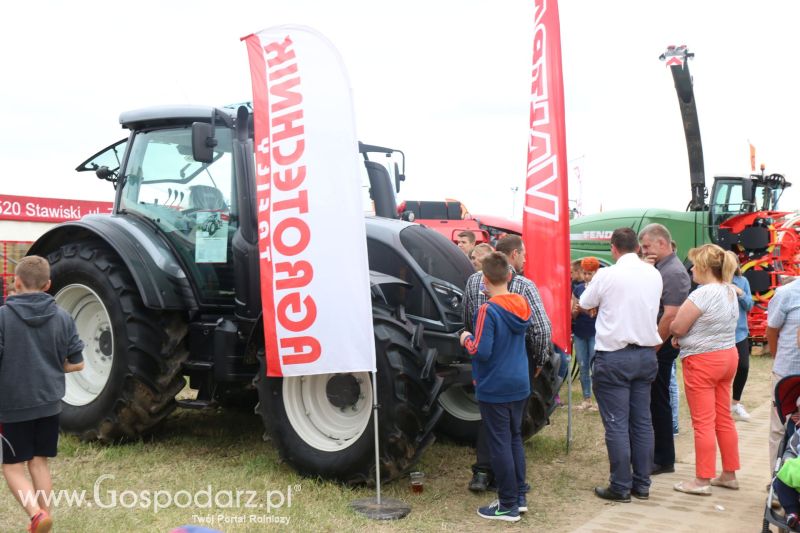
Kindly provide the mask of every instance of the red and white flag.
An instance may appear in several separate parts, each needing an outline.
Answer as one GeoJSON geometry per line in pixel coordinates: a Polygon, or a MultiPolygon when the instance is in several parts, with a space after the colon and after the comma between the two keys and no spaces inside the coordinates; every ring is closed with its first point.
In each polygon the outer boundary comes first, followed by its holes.
{"type": "Polygon", "coordinates": [[[245,37],[250,63],[253,95],[261,290],[268,376],[288,376],[376,370],[365,229],[361,197],[361,177],[350,85],[341,57],[328,40],[310,28],[294,26],[273,27],[245,37]]]}
{"type": "Polygon", "coordinates": [[[571,322],[570,305],[570,265],[567,164],[563,86],[561,60],[559,19],[556,0],[535,0],[531,99],[527,178],[523,222],[523,237],[526,249],[526,274],[537,286],[552,324],[553,342],[567,352],[569,348],[571,322]]]}

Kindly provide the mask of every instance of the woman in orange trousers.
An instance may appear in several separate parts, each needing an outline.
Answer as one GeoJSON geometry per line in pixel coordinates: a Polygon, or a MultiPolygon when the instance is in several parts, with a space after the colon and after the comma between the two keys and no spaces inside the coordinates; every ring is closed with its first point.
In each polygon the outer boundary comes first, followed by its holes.
{"type": "Polygon", "coordinates": [[[739,310],[736,292],[731,282],[736,266],[735,258],[716,245],[708,244],[689,251],[689,259],[693,262],[692,277],[700,286],[691,294],[680,308],[671,326],[674,345],[680,348],[686,398],[689,405],[695,437],[696,467],[696,479],[677,483],[673,488],[678,491],[698,495],[711,495],[711,486],[717,486],[735,490],[739,488],[735,473],[739,468],[738,436],[730,410],[731,385],[738,365],[738,353],[735,346],[735,331],[739,310]],[[723,472],[716,478],[716,450],[718,444],[721,453],[723,472]]]}

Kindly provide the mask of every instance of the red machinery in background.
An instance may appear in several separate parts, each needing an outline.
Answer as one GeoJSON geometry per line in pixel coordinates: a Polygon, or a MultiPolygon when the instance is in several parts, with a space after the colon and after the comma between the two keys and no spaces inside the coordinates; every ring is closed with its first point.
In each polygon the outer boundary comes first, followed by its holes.
{"type": "Polygon", "coordinates": [[[459,233],[463,231],[472,231],[476,238],[476,243],[488,243],[494,246],[499,239],[509,234],[522,235],[522,222],[491,215],[471,215],[468,210],[461,202],[451,199],[443,201],[424,201],[408,200],[401,202],[398,206],[398,213],[402,219],[418,223],[430,227],[443,235],[453,242],[457,242],[459,233]]]}
{"type": "Polygon", "coordinates": [[[719,242],[723,247],[732,249],[739,257],[742,273],[750,284],[754,305],[748,316],[748,323],[751,339],[755,342],[766,342],[767,312],[768,303],[776,288],[800,274],[800,236],[798,232],[800,217],[797,213],[779,211],[761,210],[755,212],[737,215],[719,225],[719,242]]]}

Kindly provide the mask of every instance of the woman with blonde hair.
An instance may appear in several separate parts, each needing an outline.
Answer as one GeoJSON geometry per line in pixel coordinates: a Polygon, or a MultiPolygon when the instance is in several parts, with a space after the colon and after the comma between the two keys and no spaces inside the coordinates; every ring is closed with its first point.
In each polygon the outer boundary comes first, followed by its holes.
{"type": "Polygon", "coordinates": [[[679,309],[670,329],[673,336],[673,344],[680,349],[686,398],[689,405],[695,437],[696,476],[694,480],[677,483],[674,490],[699,495],[711,495],[711,485],[735,490],[739,488],[735,473],[739,468],[738,435],[730,410],[731,384],[737,369],[738,355],[735,345],[735,333],[739,311],[737,294],[731,281],[737,265],[734,258],[717,245],[707,244],[690,250],[688,257],[693,264],[692,273],[694,281],[699,285],[679,309]],[[720,449],[723,471],[719,477],[715,477],[717,443],[720,449]]]}

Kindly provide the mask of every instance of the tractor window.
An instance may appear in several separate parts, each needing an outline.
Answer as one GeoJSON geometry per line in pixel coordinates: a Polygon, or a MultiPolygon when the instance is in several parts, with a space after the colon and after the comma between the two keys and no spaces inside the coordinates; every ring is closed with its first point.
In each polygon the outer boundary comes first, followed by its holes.
{"type": "Polygon", "coordinates": [[[744,201],[743,196],[743,187],[741,179],[728,181],[718,179],[715,185],[712,201],[710,208],[711,212],[711,223],[713,227],[717,227],[723,222],[733,216],[750,211],[750,203],[744,201]]]}
{"type": "Polygon", "coordinates": [[[452,242],[436,231],[419,225],[413,225],[401,230],[400,239],[403,245],[425,272],[434,277],[451,283],[457,287],[465,287],[467,279],[475,270],[469,260],[452,242]]]}
{"type": "Polygon", "coordinates": [[[216,128],[217,150],[211,163],[199,163],[192,158],[191,126],[143,131],[135,134],[128,159],[120,199],[120,211],[136,213],[147,218],[159,226],[178,252],[200,294],[201,300],[210,303],[232,303],[233,287],[231,252],[231,239],[237,226],[233,170],[231,132],[227,127],[216,128]]]}

